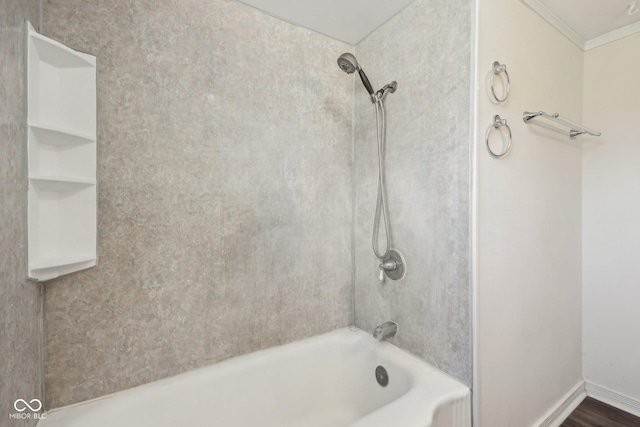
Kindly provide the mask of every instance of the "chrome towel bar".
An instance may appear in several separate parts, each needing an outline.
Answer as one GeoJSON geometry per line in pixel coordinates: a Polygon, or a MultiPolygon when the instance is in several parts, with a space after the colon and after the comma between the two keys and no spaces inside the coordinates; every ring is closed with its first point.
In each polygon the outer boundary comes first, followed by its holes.
{"type": "Polygon", "coordinates": [[[525,111],[523,114],[523,120],[526,124],[532,119],[537,117],[541,117],[547,119],[551,121],[570,128],[569,136],[572,139],[579,135],[586,134],[594,136],[601,136],[601,132],[594,131],[576,123],[562,117],[557,113],[552,114],[548,114],[542,111],[536,112],[529,112],[525,111]]]}

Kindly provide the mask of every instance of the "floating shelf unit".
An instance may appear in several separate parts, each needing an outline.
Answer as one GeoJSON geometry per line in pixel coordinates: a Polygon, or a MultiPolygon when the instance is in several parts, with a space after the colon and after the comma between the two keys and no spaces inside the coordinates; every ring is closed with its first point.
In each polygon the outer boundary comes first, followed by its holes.
{"type": "Polygon", "coordinates": [[[97,262],[96,102],[96,57],[73,50],[36,32],[30,23],[26,21],[28,117],[27,127],[28,177],[28,277],[35,280],[44,281],[95,266],[97,262]]]}

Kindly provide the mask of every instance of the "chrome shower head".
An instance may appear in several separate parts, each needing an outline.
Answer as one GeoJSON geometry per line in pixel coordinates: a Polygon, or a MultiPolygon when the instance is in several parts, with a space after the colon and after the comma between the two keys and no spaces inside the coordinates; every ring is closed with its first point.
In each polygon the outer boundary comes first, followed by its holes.
{"type": "Polygon", "coordinates": [[[366,75],[362,69],[359,65],[354,55],[348,53],[344,53],[338,58],[337,62],[339,66],[342,70],[348,74],[352,74],[357,70],[364,86],[371,96],[374,96],[374,92],[372,87],[366,75]]]}
{"type": "Polygon", "coordinates": [[[355,57],[355,56],[349,53],[344,53],[338,58],[337,62],[339,66],[342,70],[348,74],[351,74],[358,70],[359,66],[355,57]]]}

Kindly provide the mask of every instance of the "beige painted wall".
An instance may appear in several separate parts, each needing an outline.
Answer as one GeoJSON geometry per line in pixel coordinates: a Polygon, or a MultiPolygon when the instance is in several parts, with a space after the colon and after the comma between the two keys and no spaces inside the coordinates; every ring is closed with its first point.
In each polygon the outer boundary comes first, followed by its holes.
{"type": "Polygon", "coordinates": [[[33,419],[9,419],[10,414],[16,414],[13,404],[17,399],[42,399],[42,367],[41,288],[39,284],[26,280],[27,264],[26,232],[27,204],[26,160],[25,73],[24,67],[25,61],[24,20],[28,19],[37,28],[39,19],[39,0],[0,0],[0,117],[0,303],[2,307],[0,314],[0,427],[19,427],[36,425],[33,419]]]}
{"type": "Polygon", "coordinates": [[[640,298],[640,198],[638,188],[640,181],[640,132],[637,127],[640,113],[640,34],[632,36],[586,52],[584,68],[584,119],[587,124],[603,133],[602,137],[590,144],[585,144],[583,154],[583,300],[584,377],[586,381],[636,401],[636,411],[640,411],[640,371],[638,363],[640,355],[640,315],[638,309],[640,298]]]}
{"type": "Polygon", "coordinates": [[[581,381],[581,142],[570,140],[568,136],[539,125],[523,123],[522,114],[524,110],[557,113],[576,121],[582,120],[582,84],[583,52],[520,2],[508,0],[480,0],[478,26],[478,114],[476,134],[476,185],[475,270],[477,359],[475,388],[479,427],[519,427],[537,425],[554,406],[581,381]],[[507,120],[513,132],[513,148],[502,161],[491,158],[485,147],[485,132],[496,113],[507,120]],[[511,96],[504,104],[494,105],[487,96],[486,78],[495,60],[505,64],[511,77],[511,96]]]}
{"type": "Polygon", "coordinates": [[[48,0],[44,5],[45,34],[98,57],[99,267],[46,284],[46,382],[49,407],[59,407],[142,384],[237,355],[292,341],[348,325],[352,322],[351,208],[353,82],[336,66],[336,59],[348,45],[280,21],[231,0],[127,1],[48,0]]]}

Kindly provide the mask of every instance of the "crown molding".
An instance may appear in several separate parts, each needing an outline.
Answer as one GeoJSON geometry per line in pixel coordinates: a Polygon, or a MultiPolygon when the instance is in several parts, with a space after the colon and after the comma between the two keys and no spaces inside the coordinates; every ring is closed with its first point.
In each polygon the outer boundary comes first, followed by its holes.
{"type": "Polygon", "coordinates": [[[640,22],[635,22],[635,23],[625,26],[602,35],[587,41],[585,45],[585,50],[589,50],[630,36],[640,32],[640,22]]]}
{"type": "Polygon", "coordinates": [[[636,22],[609,32],[589,40],[584,39],[548,8],[542,4],[537,0],[519,0],[524,4],[548,22],[566,37],[581,49],[585,51],[622,39],[640,32],[640,22],[636,22]]]}
{"type": "Polygon", "coordinates": [[[549,9],[537,0],[521,0],[521,2],[530,8],[548,22],[572,42],[582,50],[586,50],[586,41],[576,32],[563,21],[549,9]]]}

